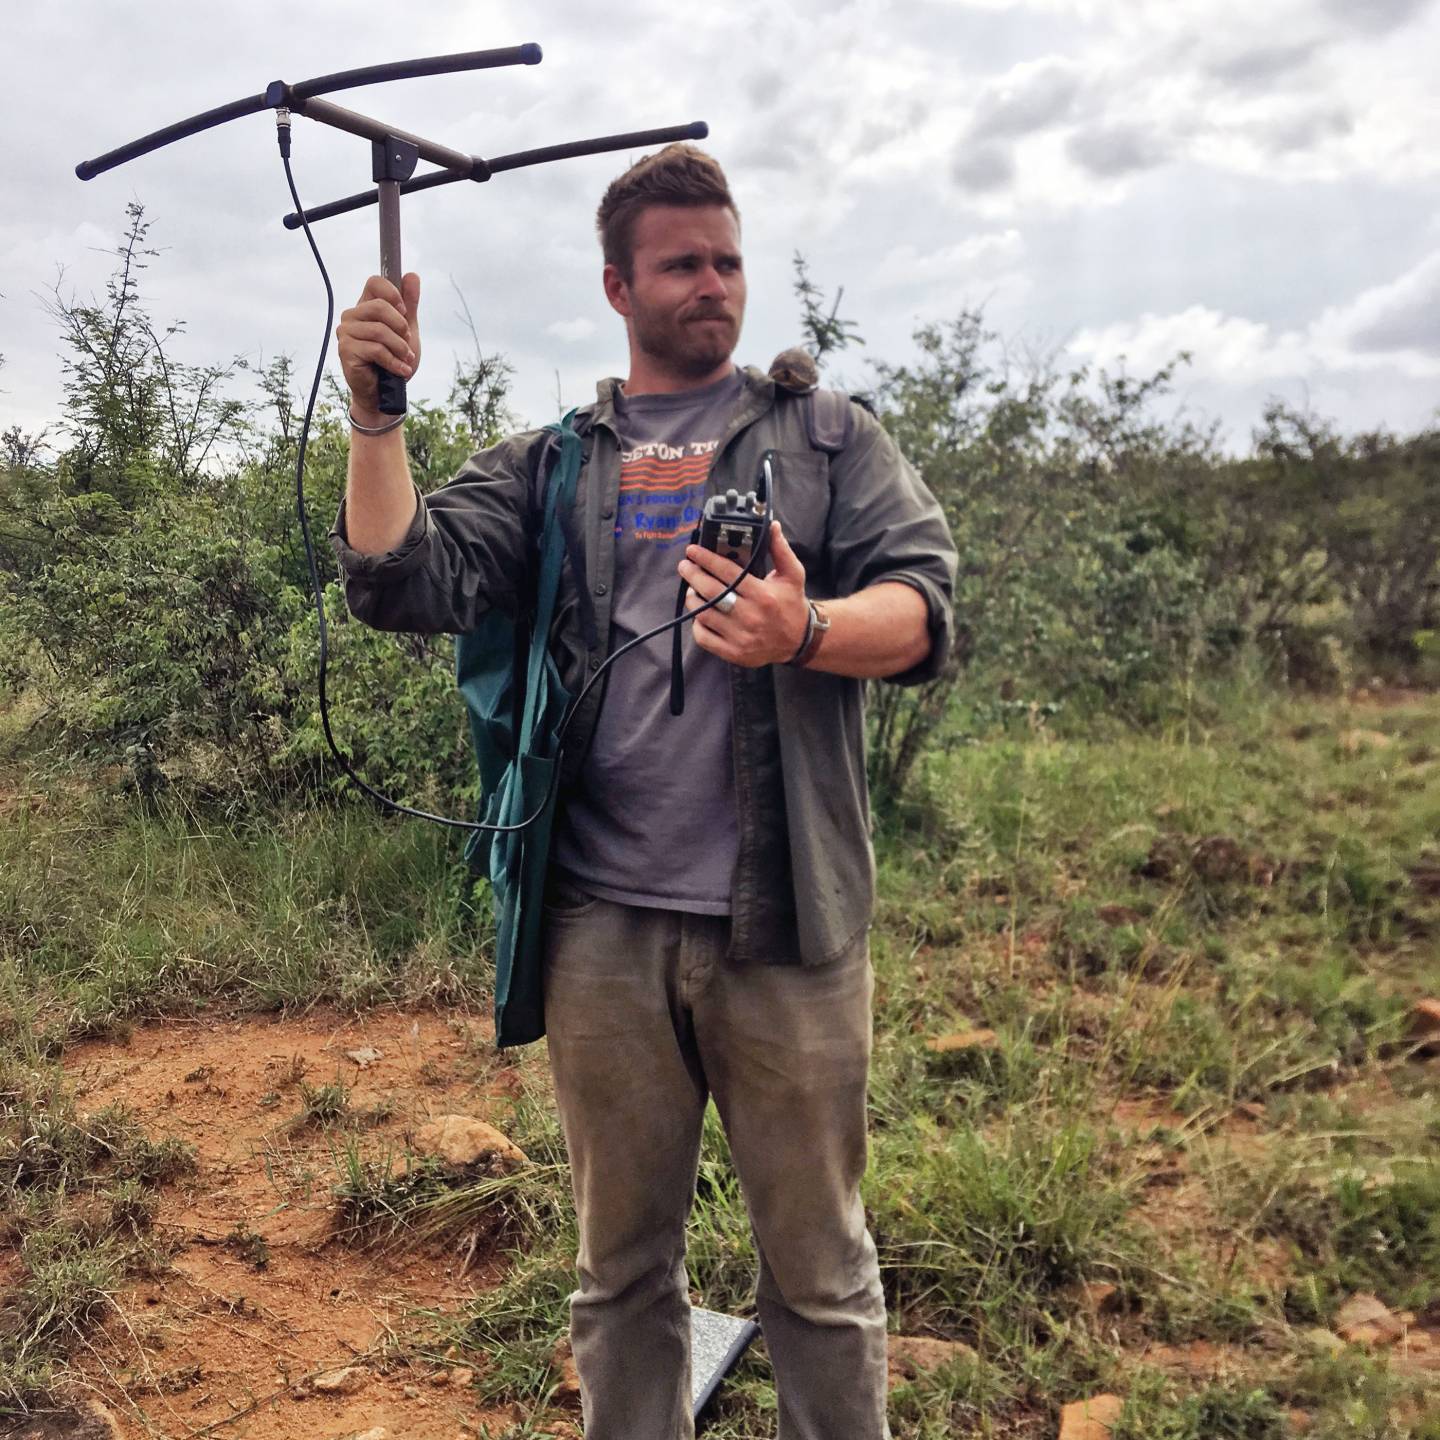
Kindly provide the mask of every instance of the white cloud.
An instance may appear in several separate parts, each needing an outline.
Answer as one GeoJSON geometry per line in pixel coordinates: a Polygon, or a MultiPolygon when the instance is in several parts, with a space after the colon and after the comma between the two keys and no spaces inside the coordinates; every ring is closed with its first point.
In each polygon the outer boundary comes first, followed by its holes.
{"type": "Polygon", "coordinates": [[[1018,229],[1010,228],[1003,231],[981,233],[949,246],[922,254],[914,244],[906,243],[893,247],[877,265],[873,278],[878,286],[889,289],[951,285],[958,281],[973,283],[976,278],[988,280],[1014,267],[1024,251],[1023,239],[1018,229]]]}
{"type": "Polygon", "coordinates": [[[1329,308],[1302,329],[1276,331],[1269,324],[1197,304],[1170,314],[1143,313],[1138,319],[1081,329],[1068,346],[1078,356],[1110,368],[1122,361],[1141,371],[1155,370],[1183,351],[1191,354],[1194,374],[1233,385],[1387,369],[1414,381],[1440,378],[1440,252],[1426,258],[1392,282],[1365,290],[1341,306],[1329,308]]]}
{"type": "Polygon", "coordinates": [[[965,139],[957,146],[951,164],[951,175],[964,189],[981,193],[1001,189],[1009,185],[1016,177],[1016,166],[1013,152],[998,143],[988,142],[975,143],[965,139]]]}
{"type": "Polygon", "coordinates": [[[1074,54],[1053,54],[1012,66],[980,88],[965,112],[950,170],[961,195],[988,216],[1016,215],[1033,206],[1085,209],[1112,204],[1129,193],[1139,173],[1168,165],[1283,181],[1380,180],[1399,183],[1440,175],[1440,150],[1428,138],[1440,130],[1440,95],[1415,60],[1422,22],[1432,43],[1440,39],[1440,4],[1435,0],[1378,0],[1375,14],[1361,21],[1366,4],[1321,0],[1070,0],[1052,5],[1088,21],[1088,35],[1074,54]],[[1073,125],[1059,150],[1044,142],[1073,125]]]}
{"type": "Polygon", "coordinates": [[[1204,69],[1216,78],[1240,88],[1271,82],[1305,65],[1314,57],[1319,42],[1315,35],[1273,43],[1255,43],[1248,37],[1238,45],[1232,36],[1226,35],[1202,62],[1204,69]]]}
{"type": "Polygon", "coordinates": [[[1419,374],[1440,374],[1440,252],[1435,252],[1391,282],[1365,290],[1346,305],[1326,312],[1316,324],[1315,331],[1336,344],[1363,355],[1386,355],[1419,374]]]}
{"type": "Polygon", "coordinates": [[[1066,147],[1068,156],[1084,170],[1097,177],[1113,178],[1152,168],[1164,162],[1170,150],[1166,138],[1144,126],[1118,124],[1077,130],[1070,136],[1066,147]]]}
{"type": "Polygon", "coordinates": [[[595,322],[589,318],[581,316],[573,319],[556,321],[546,326],[545,333],[568,343],[580,342],[589,338],[595,334],[597,328],[595,322]]]}
{"type": "MultiPolygon", "coordinates": [[[[743,210],[752,295],[743,359],[771,353],[794,339],[788,260],[797,247],[835,284],[878,358],[899,355],[914,322],[990,295],[996,329],[1041,325],[1107,354],[1195,350],[1223,404],[1249,416],[1228,379],[1329,376],[1351,401],[1345,423],[1361,422],[1390,380],[1433,394],[1435,272],[1398,273],[1440,242],[1440,227],[1412,240],[1440,209],[1440,99],[1429,58],[1440,51],[1440,0],[796,0],[793,6],[738,0],[726,11],[681,13],[657,0],[634,0],[621,27],[608,10],[565,0],[537,9],[500,0],[486,11],[497,41],[539,39],[545,65],[376,87],[347,103],[487,156],[589,135],[706,118],[743,210]]],[[[395,53],[383,22],[360,19],[336,32],[337,0],[290,14],[275,0],[256,0],[242,12],[162,0],[121,11],[95,0],[19,8],[6,37],[16,82],[0,92],[13,131],[40,105],[48,121],[16,159],[0,224],[0,422],[42,423],[60,410],[56,337],[39,304],[60,260],[81,296],[102,289],[126,199],[143,198],[164,253],[144,276],[155,317],[187,319],[186,358],[286,350],[306,368],[319,330],[317,283],[300,237],[278,228],[288,204],[265,117],[219,128],[85,186],[70,178],[73,162],[150,127],[257,88],[277,70],[293,80],[395,53]],[[117,89],[111,59],[120,45],[142,59],[117,89]],[[264,38],[286,13],[284,57],[264,38]]],[[[469,298],[485,346],[517,364],[517,410],[549,416],[557,365],[569,394],[588,396],[595,366],[624,365],[624,334],[601,295],[592,214],[602,188],[630,157],[618,154],[521,171],[405,201],[405,258],[427,281],[425,385],[443,386],[449,352],[469,353],[470,337],[442,296],[449,274],[469,298]]],[[[308,123],[296,128],[296,178],[310,204],[363,186],[369,163],[362,144],[308,123]]],[[[375,264],[373,213],[331,221],[317,232],[343,306],[375,264]]],[[[418,6],[407,52],[440,54],[473,46],[473,5],[418,6]]]]}
{"type": "Polygon", "coordinates": [[[1179,312],[1164,314],[1145,313],[1137,319],[1079,331],[1067,347],[1076,355],[1111,370],[1123,362],[1130,368],[1143,373],[1160,368],[1184,351],[1192,354],[1195,373],[1243,382],[1274,379],[1308,368],[1303,354],[1291,336],[1276,337],[1268,325],[1237,316],[1229,316],[1204,305],[1192,305],[1179,312]]]}
{"type": "Polygon", "coordinates": [[[1041,61],[1022,63],[983,88],[977,99],[971,131],[976,138],[1014,137],[1029,134],[1060,122],[1069,115],[1081,90],[1081,75],[1070,62],[1056,57],[1047,57],[1041,61]]]}

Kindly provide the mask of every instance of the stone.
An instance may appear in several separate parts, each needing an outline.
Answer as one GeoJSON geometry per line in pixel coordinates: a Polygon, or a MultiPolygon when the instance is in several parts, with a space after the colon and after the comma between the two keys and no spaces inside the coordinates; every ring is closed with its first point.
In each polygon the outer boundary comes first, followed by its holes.
{"type": "Polygon", "coordinates": [[[469,1367],[462,1367],[453,1368],[449,1373],[449,1385],[453,1388],[463,1388],[469,1386],[474,1378],[474,1370],[469,1367]]]}
{"type": "Polygon", "coordinates": [[[1137,909],[1121,904],[1108,904],[1098,907],[1096,915],[1104,923],[1111,926],[1137,925],[1143,922],[1144,917],[1137,909]]]}
{"type": "Polygon", "coordinates": [[[362,1432],[352,1432],[346,1435],[345,1440],[387,1440],[388,1432],[384,1426],[377,1426],[362,1432]]]}
{"type": "Polygon", "coordinates": [[[92,1398],[85,1403],[84,1410],[86,1417],[98,1431],[108,1437],[112,1436],[119,1440],[123,1433],[116,1417],[106,1406],[97,1399],[92,1398]]]}
{"type": "Polygon", "coordinates": [[[1342,751],[1347,754],[1352,755],[1389,748],[1393,743],[1392,738],[1378,731],[1363,729],[1351,729],[1339,733],[1339,744],[1342,751]]]}
{"type": "Polygon", "coordinates": [[[1080,1307],[1089,1315],[1098,1315],[1115,1311],[1119,1308],[1119,1291],[1116,1285],[1105,1282],[1086,1282],[1078,1288],[1077,1297],[1080,1307]]]}
{"type": "Polygon", "coordinates": [[[1123,1398],[1111,1394],[1102,1394],[1062,1406],[1059,1434],[1059,1440],[1108,1440],[1124,1408],[1123,1398]]]}
{"type": "Polygon", "coordinates": [[[975,1029],[931,1038],[926,1041],[926,1048],[933,1053],[941,1055],[970,1050],[992,1050],[998,1048],[999,1040],[995,1031],[988,1029],[975,1029]]]}
{"type": "Polygon", "coordinates": [[[1377,1348],[1393,1344],[1404,1336],[1405,1328],[1395,1315],[1375,1296],[1367,1293],[1358,1293],[1350,1297],[1335,1314],[1334,1330],[1345,1342],[1368,1348],[1377,1348]]]}
{"type": "Polygon", "coordinates": [[[67,1406],[26,1415],[0,1415],[0,1435],[7,1440],[121,1440],[122,1432],[113,1414],[97,1400],[89,1399],[75,1408],[67,1406]]]}
{"type": "Polygon", "coordinates": [[[580,1382],[568,1338],[562,1338],[557,1344],[551,1356],[551,1370],[558,1377],[550,1393],[551,1403],[564,1406],[578,1404],[580,1399],[580,1382]]]}
{"type": "Polygon", "coordinates": [[[961,1360],[974,1360],[975,1352],[966,1344],[932,1337],[891,1335],[887,1341],[888,1380],[890,1388],[915,1380],[922,1374],[961,1360]]]}
{"type": "Polygon", "coordinates": [[[317,1393],[335,1395],[349,1395],[358,1392],[365,1384],[368,1378],[368,1373],[363,1367],[352,1366],[335,1369],[318,1375],[311,1382],[312,1389],[317,1393]]]}
{"type": "Polygon", "coordinates": [[[1409,1014],[1408,1037],[1417,1047],[1417,1053],[1427,1055],[1440,1054],[1440,999],[1426,998],[1415,1002],[1409,1014]]]}
{"type": "Polygon", "coordinates": [[[1345,1342],[1333,1332],[1322,1327],[1312,1327],[1302,1332],[1301,1338],[1314,1349],[1326,1353],[1337,1353],[1343,1350],[1345,1342]]]}
{"type": "Polygon", "coordinates": [[[414,1136],[415,1151],[422,1156],[433,1156],[456,1168],[464,1168],[492,1160],[507,1168],[519,1168],[529,1164],[529,1160],[523,1151],[492,1125],[469,1116],[451,1114],[438,1117],[421,1126],[414,1136]]]}
{"type": "Polygon", "coordinates": [[[383,1058],[383,1052],[373,1047],[366,1046],[344,1052],[346,1057],[356,1064],[362,1070],[367,1069],[383,1058]]]}

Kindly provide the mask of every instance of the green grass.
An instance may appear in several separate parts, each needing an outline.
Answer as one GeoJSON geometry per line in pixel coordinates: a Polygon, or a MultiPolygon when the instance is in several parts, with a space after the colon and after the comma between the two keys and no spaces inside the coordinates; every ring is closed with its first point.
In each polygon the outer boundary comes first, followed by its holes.
{"type": "Polygon", "coordinates": [[[99,791],[55,792],[56,804],[35,814],[22,809],[0,828],[0,998],[9,990],[38,994],[41,1024],[66,1034],[99,1033],[128,1019],[193,1010],[222,1001],[257,1010],[328,1000],[353,1008],[382,1002],[481,1002],[486,992],[484,957],[489,925],[485,905],[470,902],[470,881],[452,835],[381,819],[355,805],[338,809],[242,817],[238,822],[192,811],[172,796],[152,812],[99,791]]]}
{"type": "MultiPolygon", "coordinates": [[[[1062,1403],[1109,1387],[1128,1401],[1117,1436],[1277,1438],[1290,1407],[1309,1413],[1314,1437],[1438,1440],[1410,1381],[1377,1356],[1316,1353],[1303,1338],[1355,1290],[1371,1290],[1396,1310],[1440,1305],[1437,1071],[1403,1044],[1407,1005],[1440,989],[1440,899],[1422,879],[1440,857],[1440,702],[1369,711],[1262,691],[1218,688],[1190,695],[1145,733],[1106,723],[956,742],[927,757],[916,793],[880,825],[871,1162],[865,1193],[896,1329],[968,1342],[975,1355],[897,1389],[890,1412],[897,1440],[963,1435],[1051,1440],[1062,1403]],[[1150,1344],[1220,1345],[1231,1363],[1224,1380],[1188,1379],[1140,1360],[1150,1344]],[[926,1040],[977,1027],[995,1031],[995,1045],[937,1055],[926,1040]],[[1393,743],[1351,753],[1337,738],[1348,728],[1382,731],[1393,743]],[[1098,1283],[1118,1287],[1103,1315],[1083,1298],[1098,1283]]],[[[55,1056],[70,1039],[175,1011],[406,1002],[485,1003],[487,926],[451,837],[348,807],[232,819],[166,798],[150,813],[90,785],[36,783],[17,772],[10,790],[46,790],[46,805],[13,811],[0,831],[0,1039],[15,1055],[0,1084],[32,1178],[1,1193],[0,1241],[22,1257],[26,1343],[0,1351],[0,1394],[43,1390],[130,1265],[162,1264],[145,1220],[171,1163],[118,1115],[76,1120],[53,1085],[55,1056]]],[[[337,1225],[351,1243],[508,1251],[504,1282],[454,1311],[419,1316],[395,1346],[413,1357],[478,1359],[476,1384],[487,1399],[521,1401],[542,1424],[573,1277],[574,1229],[562,1146],[538,1059],[503,1126],[536,1163],[517,1175],[459,1175],[368,1147],[345,1087],[292,1077],[302,1121],[329,1129],[337,1225]]],[[[724,1135],[708,1115],[690,1241],[691,1290],[702,1305],[751,1312],[754,1250],[724,1135]]],[[[707,1432],[722,1440],[773,1434],[775,1394],[762,1347],[727,1385],[707,1432]]],[[[253,1236],[234,1235],[234,1253],[258,1266],[253,1236]]]]}
{"type": "Polygon", "coordinates": [[[1279,1237],[1293,1248],[1297,1273],[1285,1297],[1288,1311],[1297,1322],[1328,1321],[1341,1301],[1356,1291],[1372,1291],[1383,1296],[1398,1309],[1422,1310],[1440,1300],[1440,1162],[1431,1155],[1391,1156],[1375,1160],[1307,1156],[1281,1145],[1258,1171],[1239,1178],[1232,1200],[1235,1211],[1245,1214],[1260,1233],[1279,1237]]]}
{"type": "Polygon", "coordinates": [[[157,1188],[192,1171],[190,1148],[176,1141],[152,1142],[120,1107],[110,1107],[86,1116],[77,1111],[73,1095],[52,1063],[11,1057],[0,1061],[0,1245],[15,1251],[14,1278],[0,1298],[0,1413],[46,1396],[67,1355],[82,1334],[108,1307],[112,1296],[128,1276],[166,1268],[165,1249],[150,1235],[157,1188]]]}
{"type": "Polygon", "coordinates": [[[339,1079],[325,1084],[315,1085],[302,1079],[297,1083],[302,1107],[295,1124],[302,1125],[332,1126],[350,1114],[350,1092],[348,1087],[339,1079]]]}

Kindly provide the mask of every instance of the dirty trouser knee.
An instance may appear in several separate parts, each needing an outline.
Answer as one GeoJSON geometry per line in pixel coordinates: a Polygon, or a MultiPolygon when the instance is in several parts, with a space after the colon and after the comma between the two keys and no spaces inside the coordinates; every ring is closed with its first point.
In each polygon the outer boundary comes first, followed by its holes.
{"type": "Polygon", "coordinates": [[[689,1411],[688,1310],[683,1255],[684,1220],[692,1199],[705,1097],[712,1087],[728,1133],[762,1256],[757,1301],[779,1389],[780,1440],[880,1440],[885,1434],[884,1307],[858,1190],[865,1159],[865,1086],[869,1052],[871,977],[863,944],[849,960],[813,969],[736,964],[728,958],[728,920],[590,901],[547,912],[546,977],[547,1029],[557,1100],[570,1154],[580,1228],[579,1288],[572,1300],[572,1331],[588,1440],[686,1440],[693,1434],[689,1411]]]}

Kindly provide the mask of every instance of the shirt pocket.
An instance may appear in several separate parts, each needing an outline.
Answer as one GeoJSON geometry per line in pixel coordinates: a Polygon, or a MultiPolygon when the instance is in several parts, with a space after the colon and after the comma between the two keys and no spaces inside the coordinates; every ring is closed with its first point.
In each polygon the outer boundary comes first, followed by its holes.
{"type": "Polygon", "coordinates": [[[809,449],[801,451],[778,449],[774,510],[786,538],[807,571],[819,569],[823,558],[830,504],[828,456],[809,449]]]}

